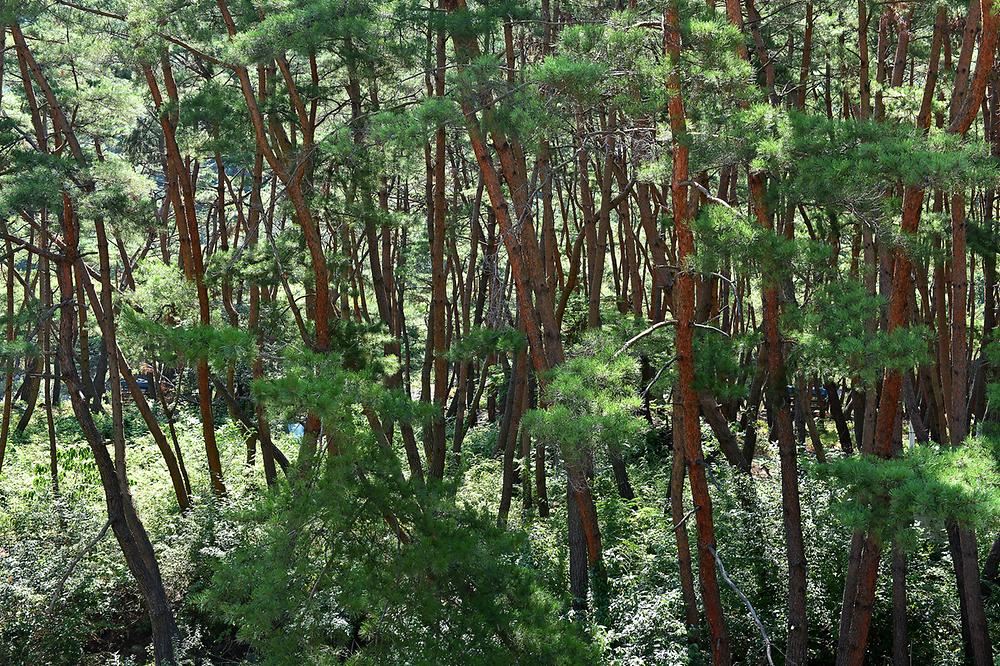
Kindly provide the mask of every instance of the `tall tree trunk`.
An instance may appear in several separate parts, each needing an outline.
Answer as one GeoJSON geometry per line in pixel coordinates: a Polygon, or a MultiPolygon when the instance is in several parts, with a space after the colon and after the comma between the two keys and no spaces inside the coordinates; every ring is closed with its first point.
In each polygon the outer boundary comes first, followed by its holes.
{"type": "MultiPolygon", "coordinates": [[[[713,662],[717,666],[731,664],[729,638],[724,619],[713,551],[716,547],[711,500],[709,496],[699,422],[699,405],[695,382],[693,348],[695,292],[694,277],[688,270],[682,269],[678,274],[674,290],[674,312],[677,320],[675,338],[679,387],[681,398],[684,448],[697,524],[699,572],[706,618],[708,622],[713,662]]],[[[688,149],[682,138],[687,130],[679,71],[675,68],[668,77],[668,107],[672,135],[673,163],[671,186],[675,230],[678,249],[678,264],[683,267],[687,259],[694,254],[694,240],[687,214],[688,149]]],[[[664,45],[666,54],[675,65],[680,62],[681,39],[677,0],[670,0],[664,16],[664,45]]]]}
{"type": "MultiPolygon", "coordinates": [[[[797,449],[792,423],[792,416],[788,401],[786,369],[779,327],[780,310],[778,285],[775,277],[763,276],[763,321],[768,374],[767,403],[777,438],[781,471],[782,509],[786,541],[786,554],[788,569],[788,638],[786,648],[786,665],[805,664],[808,644],[806,606],[806,564],[798,484],[797,449]]],[[[752,171],[749,175],[751,196],[758,223],[768,232],[774,232],[773,217],[767,209],[765,175],[752,171]]]]}
{"type": "MultiPolygon", "coordinates": [[[[432,272],[430,322],[428,334],[431,338],[429,347],[432,354],[434,415],[431,420],[428,471],[430,479],[443,479],[446,457],[445,406],[448,390],[448,363],[446,355],[446,341],[447,277],[445,271],[446,191],[446,138],[444,124],[439,124],[435,133],[433,167],[433,208],[430,243],[431,266],[432,272]]],[[[436,42],[436,67],[434,77],[434,92],[437,98],[443,98],[445,93],[445,33],[443,28],[438,28],[436,42]]]]}
{"type": "MultiPolygon", "coordinates": [[[[15,367],[14,359],[8,359],[5,364],[4,373],[4,379],[2,417],[0,417],[0,472],[2,472],[10,429],[13,399],[13,383],[15,367]]],[[[15,340],[14,314],[14,283],[15,259],[11,241],[7,236],[7,227],[4,223],[5,241],[4,245],[6,254],[5,267],[6,288],[5,309],[6,318],[5,327],[5,339],[9,344],[15,340]]],[[[0,27],[0,42],[5,43],[6,30],[0,27]]],[[[27,367],[27,358],[24,365],[27,367]]]]}

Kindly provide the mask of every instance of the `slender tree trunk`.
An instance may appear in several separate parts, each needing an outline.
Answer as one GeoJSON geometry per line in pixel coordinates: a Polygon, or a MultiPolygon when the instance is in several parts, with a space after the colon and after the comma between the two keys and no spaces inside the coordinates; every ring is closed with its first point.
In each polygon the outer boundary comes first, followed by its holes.
{"type": "MultiPolygon", "coordinates": [[[[15,362],[11,358],[5,363],[3,405],[0,420],[0,472],[2,472],[10,429],[13,399],[13,383],[15,367],[15,362]]],[[[10,239],[5,238],[6,262],[5,260],[6,296],[5,303],[6,309],[5,338],[8,343],[12,343],[15,339],[14,314],[14,280],[15,262],[14,253],[10,239]]],[[[6,30],[0,29],[0,42],[5,43],[6,30]]],[[[5,236],[7,235],[7,227],[4,223],[5,236]]],[[[27,359],[24,366],[27,367],[27,359]]]]}
{"type": "MultiPolygon", "coordinates": [[[[446,355],[446,341],[447,277],[445,272],[446,190],[445,162],[446,158],[446,138],[444,124],[437,126],[434,144],[431,234],[430,243],[432,271],[430,325],[428,334],[431,338],[429,346],[432,355],[434,415],[431,419],[428,474],[431,479],[443,479],[446,457],[445,406],[448,390],[448,363],[446,355]]],[[[436,46],[436,66],[434,78],[434,93],[439,98],[443,98],[445,91],[445,33],[442,27],[437,31],[436,46]]]]}
{"type": "MultiPolygon", "coordinates": [[[[51,331],[50,320],[46,319],[41,325],[39,333],[43,363],[43,399],[46,421],[49,455],[49,466],[52,491],[54,495],[59,495],[57,444],[57,440],[53,415],[53,396],[52,383],[53,367],[50,342],[51,338],[51,331]]],[[[47,258],[41,257],[39,263],[40,288],[42,305],[47,311],[51,309],[53,305],[52,299],[51,276],[50,264],[47,258]]],[[[45,251],[50,249],[48,229],[43,231],[42,247],[45,251]]]]}
{"type": "MultiPolygon", "coordinates": [[[[783,519],[785,530],[788,571],[788,638],[786,648],[786,665],[805,664],[808,644],[806,606],[806,565],[798,484],[797,448],[792,425],[792,416],[788,402],[786,370],[779,327],[780,308],[779,301],[779,288],[774,279],[764,276],[763,298],[765,339],[768,379],[768,409],[774,423],[780,457],[783,519]]],[[[749,176],[751,196],[758,221],[764,229],[773,232],[774,223],[765,203],[766,186],[763,174],[751,172],[749,176]]]]}
{"type": "Polygon", "coordinates": [[[686,466],[684,446],[684,412],[680,397],[679,391],[674,391],[673,406],[673,460],[669,492],[670,506],[670,513],[677,549],[678,565],[684,609],[685,624],[692,640],[699,624],[699,616],[695,591],[686,515],[684,507],[683,494],[685,482],[686,466]]]}
{"type": "Polygon", "coordinates": [[[501,497],[498,515],[498,523],[502,526],[506,525],[512,500],[515,469],[515,452],[519,439],[521,418],[526,401],[526,390],[528,383],[528,373],[527,352],[521,351],[517,355],[508,390],[510,397],[508,401],[507,425],[500,430],[502,440],[497,442],[502,451],[502,480],[501,497]]]}

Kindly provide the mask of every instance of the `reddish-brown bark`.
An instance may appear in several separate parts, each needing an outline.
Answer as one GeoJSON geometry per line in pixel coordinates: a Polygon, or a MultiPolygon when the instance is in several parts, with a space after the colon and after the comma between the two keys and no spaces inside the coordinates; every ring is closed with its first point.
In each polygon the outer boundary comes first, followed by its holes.
{"type": "Polygon", "coordinates": [[[714,664],[722,665],[731,663],[729,640],[724,619],[713,551],[716,547],[712,505],[708,489],[700,429],[698,396],[695,386],[694,351],[693,347],[695,291],[694,276],[686,264],[694,253],[694,240],[688,216],[688,153],[684,102],[677,65],[681,51],[680,22],[676,0],[671,0],[664,15],[664,48],[674,67],[667,80],[669,117],[672,136],[673,164],[671,183],[671,197],[680,268],[674,289],[674,312],[677,321],[675,339],[679,388],[681,399],[684,449],[697,525],[699,574],[714,664]]]}

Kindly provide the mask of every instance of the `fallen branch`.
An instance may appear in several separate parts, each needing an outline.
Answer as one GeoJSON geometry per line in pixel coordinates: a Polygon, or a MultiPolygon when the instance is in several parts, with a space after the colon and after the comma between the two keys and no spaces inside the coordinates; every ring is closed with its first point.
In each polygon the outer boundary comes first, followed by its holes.
{"type": "Polygon", "coordinates": [[[769,666],[774,666],[773,659],[771,653],[772,643],[766,629],[748,598],[745,595],[735,584],[728,575],[715,547],[710,544],[707,548],[714,558],[721,575],[725,581],[741,599],[747,608],[752,619],[761,634],[764,643],[766,658],[769,666]]]}
{"type": "Polygon", "coordinates": [[[82,559],[103,539],[111,525],[109,518],[98,533],[77,555],[71,562],[69,566],[57,583],[56,587],[49,601],[48,610],[51,613],[54,608],[56,603],[61,599],[66,582],[82,559]]]}
{"type": "Polygon", "coordinates": [[[626,341],[623,346],[614,353],[612,357],[614,359],[618,357],[637,342],[651,334],[657,330],[666,326],[671,326],[676,324],[676,321],[670,320],[666,320],[655,323],[626,341]]]}
{"type": "Polygon", "coordinates": [[[672,357],[659,369],[650,382],[643,391],[641,395],[646,396],[652,387],[659,379],[664,371],[674,363],[677,357],[672,357]]]}
{"type": "Polygon", "coordinates": [[[696,181],[692,180],[686,180],[679,184],[683,185],[692,186],[699,190],[706,198],[706,199],[712,203],[723,206],[733,211],[733,207],[727,202],[711,194],[708,189],[696,181]]]}
{"type": "Polygon", "coordinates": [[[695,513],[700,509],[700,506],[696,506],[688,511],[681,519],[676,525],[674,525],[671,531],[675,531],[681,527],[685,525],[686,521],[695,513]]]}
{"type": "MultiPolygon", "coordinates": [[[[674,320],[665,320],[653,324],[634,336],[628,340],[612,355],[612,359],[616,359],[636,343],[661,328],[668,326],[673,326],[678,323],[674,320]]],[[[725,337],[730,337],[728,333],[717,327],[702,323],[692,323],[693,327],[715,332],[725,337]]]]}
{"type": "Polygon", "coordinates": [[[715,332],[725,337],[730,337],[730,335],[721,329],[717,327],[702,323],[695,323],[692,325],[696,328],[715,332]]]}

